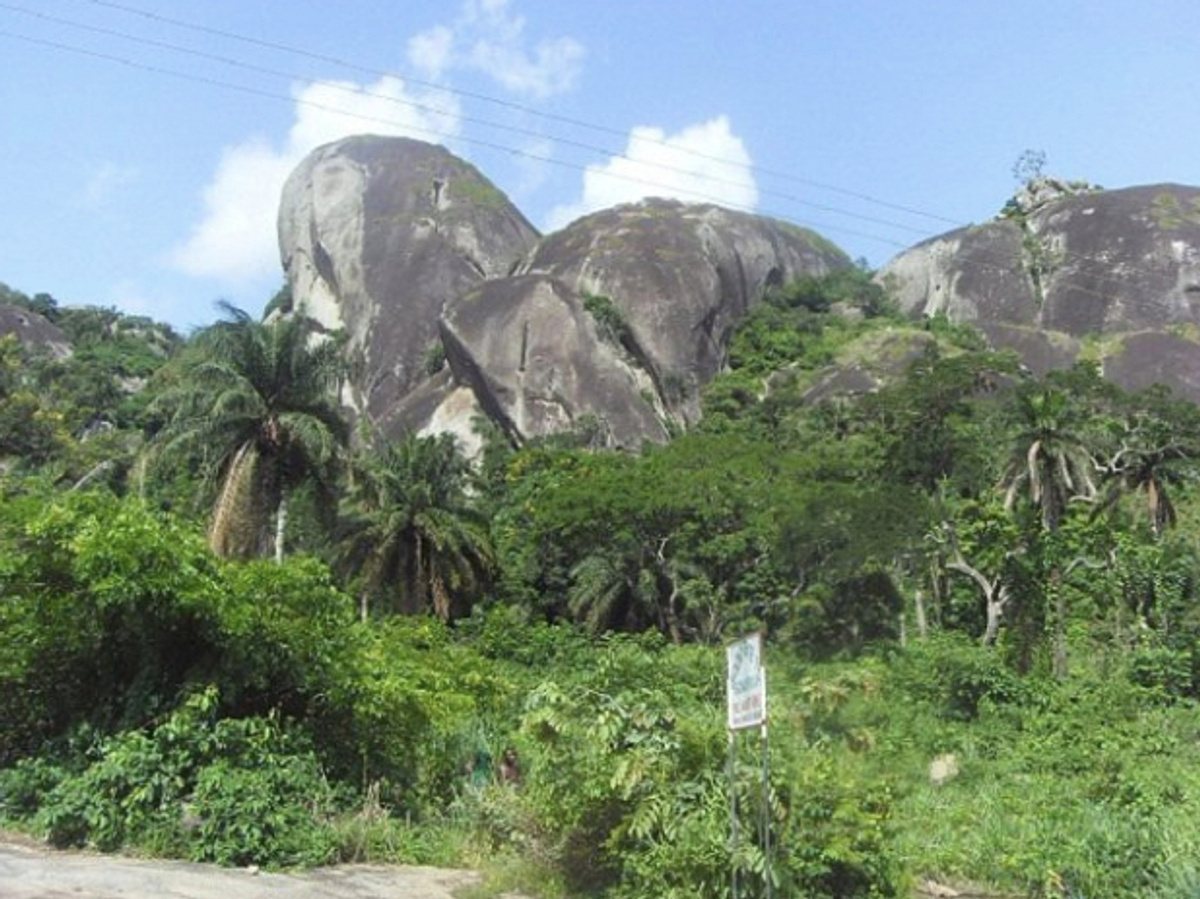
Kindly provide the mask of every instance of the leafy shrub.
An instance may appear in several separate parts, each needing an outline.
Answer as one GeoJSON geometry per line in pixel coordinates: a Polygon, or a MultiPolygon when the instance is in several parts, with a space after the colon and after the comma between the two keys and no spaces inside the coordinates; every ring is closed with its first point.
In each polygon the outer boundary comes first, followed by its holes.
{"type": "Polygon", "coordinates": [[[204,607],[215,580],[214,564],[199,535],[173,521],[157,516],[135,499],[120,500],[104,492],[78,492],[38,501],[38,493],[3,506],[4,523],[0,528],[8,563],[0,568],[0,590],[6,595],[0,615],[0,638],[8,648],[0,665],[0,690],[21,700],[0,705],[0,762],[13,761],[48,739],[60,737],[83,720],[104,728],[138,725],[171,708],[193,668],[204,664],[212,647],[203,630],[204,607]]]}
{"type": "MultiPolygon", "coordinates": [[[[602,889],[614,897],[730,896],[727,753],[719,653],[696,648],[642,647],[634,641],[616,640],[603,649],[591,670],[576,669],[577,679],[546,681],[530,695],[521,728],[533,759],[521,797],[530,818],[514,820],[528,839],[538,839],[572,890],[602,889]]],[[[844,897],[893,895],[899,878],[890,847],[891,798],[887,788],[835,763],[824,750],[806,747],[795,730],[781,727],[774,739],[769,815],[776,850],[773,874],[780,895],[844,897]]],[[[737,763],[743,838],[736,860],[744,896],[759,895],[764,885],[765,857],[754,827],[764,808],[757,786],[761,761],[754,740],[743,740],[737,763]]]]}
{"type": "Polygon", "coordinates": [[[17,787],[7,810],[27,819],[56,846],[93,846],[106,852],[129,846],[228,864],[284,866],[327,863],[335,854],[337,837],[326,821],[334,807],[334,795],[308,743],[276,718],[215,719],[218,695],[211,689],[198,694],[151,731],[126,731],[95,743],[78,772],[27,762],[5,777],[5,788],[17,787]]]}
{"type": "Polygon", "coordinates": [[[294,754],[278,757],[270,752],[265,759],[220,759],[199,771],[192,800],[192,812],[201,819],[190,854],[194,860],[215,862],[226,865],[269,864],[277,866],[318,865],[330,862],[337,855],[338,836],[327,820],[331,796],[314,755],[294,754]]]}
{"type": "Polygon", "coordinates": [[[1181,697],[1194,695],[1193,676],[1193,660],[1190,652],[1162,647],[1145,647],[1132,651],[1128,659],[1130,679],[1133,683],[1160,693],[1164,697],[1181,697]]]}
{"type": "Polygon", "coordinates": [[[893,669],[892,682],[901,693],[927,705],[938,715],[950,720],[968,721],[976,719],[985,703],[997,705],[1019,702],[1029,696],[1029,687],[1019,676],[1006,666],[999,654],[993,650],[979,646],[963,634],[944,634],[917,643],[897,659],[893,669]]]}
{"type": "Polygon", "coordinates": [[[611,298],[601,295],[585,294],[584,299],[584,308],[593,318],[601,337],[615,345],[628,349],[632,338],[632,333],[619,308],[611,298]]]}
{"type": "Polygon", "coordinates": [[[18,822],[32,817],[56,785],[67,776],[67,772],[56,759],[28,757],[9,768],[0,770],[0,819],[18,822]]]}

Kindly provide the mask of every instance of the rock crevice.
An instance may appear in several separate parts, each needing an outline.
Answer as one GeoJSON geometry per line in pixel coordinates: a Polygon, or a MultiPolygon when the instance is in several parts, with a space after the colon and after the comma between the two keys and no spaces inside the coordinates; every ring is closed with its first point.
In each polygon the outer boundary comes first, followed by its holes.
{"type": "Polygon", "coordinates": [[[709,206],[654,199],[590,215],[542,240],[509,200],[477,171],[439,147],[399,138],[355,137],[320,148],[303,161],[284,188],[279,223],[282,257],[298,310],[348,334],[357,410],[390,431],[449,429],[461,435],[471,430],[460,416],[482,412],[516,442],[573,429],[585,421],[612,446],[664,440],[672,429],[698,421],[700,389],[723,368],[731,330],[769,286],[803,274],[819,274],[850,265],[848,257],[817,235],[787,224],[709,206]],[[430,347],[441,343],[450,375],[427,375],[425,360],[430,347]],[[598,295],[610,304],[602,323],[587,304],[598,295]]]}

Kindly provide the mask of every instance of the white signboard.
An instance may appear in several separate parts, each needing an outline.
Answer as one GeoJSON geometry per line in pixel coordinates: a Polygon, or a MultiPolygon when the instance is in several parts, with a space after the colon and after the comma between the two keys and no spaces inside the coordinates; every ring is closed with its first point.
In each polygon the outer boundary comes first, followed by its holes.
{"type": "Polygon", "coordinates": [[[761,725],[766,721],[766,680],[761,651],[762,643],[760,634],[754,634],[727,646],[727,698],[728,726],[731,731],[761,725]]]}

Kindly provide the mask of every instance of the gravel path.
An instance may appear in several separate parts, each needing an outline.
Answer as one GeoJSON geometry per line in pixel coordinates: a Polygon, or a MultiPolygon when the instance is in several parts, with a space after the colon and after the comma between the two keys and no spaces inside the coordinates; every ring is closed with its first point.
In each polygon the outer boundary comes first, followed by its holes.
{"type": "Polygon", "coordinates": [[[480,882],[474,872],[430,868],[353,865],[316,870],[300,874],[273,874],[184,862],[152,861],[74,852],[57,852],[18,837],[0,833],[0,899],[376,899],[453,899],[455,890],[480,882]]]}

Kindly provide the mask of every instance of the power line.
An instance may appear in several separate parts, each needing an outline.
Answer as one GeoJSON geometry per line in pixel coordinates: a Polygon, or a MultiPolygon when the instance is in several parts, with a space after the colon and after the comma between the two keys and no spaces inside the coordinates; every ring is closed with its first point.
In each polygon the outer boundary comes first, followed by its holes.
{"type": "MultiPolygon", "coordinates": [[[[347,111],[337,107],[192,73],[183,72],[100,51],[0,29],[0,35],[145,71],[291,104],[303,105],[352,119],[405,128],[440,138],[471,144],[539,162],[585,172],[589,167],[490,141],[461,136],[437,129],[347,111]]],[[[1,8],[61,24],[202,58],[261,74],[324,84],[341,92],[390,101],[436,115],[455,116],[466,121],[516,133],[544,137],[538,133],[485,120],[466,117],[452,111],[325,82],[166,42],[53,16],[0,1],[1,8]]],[[[198,31],[328,62],[376,75],[395,78],[399,76],[283,45],[176,20],[106,0],[85,0],[95,5],[113,8],[198,31]]],[[[614,134],[622,132],[555,115],[497,98],[457,90],[414,79],[407,79],[431,89],[493,103],[549,119],[614,134]]],[[[881,236],[833,226],[804,223],[768,210],[769,214],[808,227],[843,233],[908,250],[911,246],[881,236]]],[[[554,142],[615,156],[647,167],[689,174],[695,177],[695,173],[669,166],[639,161],[595,146],[563,138],[548,137],[554,142]]],[[[1010,259],[989,261],[977,258],[963,262],[968,265],[1006,272],[1025,267],[1025,260],[1019,252],[1010,259]]],[[[915,230],[902,225],[804,201],[785,193],[762,191],[834,214],[849,215],[891,227],[915,230]]],[[[734,203],[699,190],[671,187],[672,191],[745,212],[762,212],[743,204],[734,203]]],[[[657,140],[650,141],[679,152],[768,174],[779,174],[754,166],[745,166],[657,140]]],[[[1060,284],[1077,292],[1112,302],[1119,298],[1068,280],[1060,284]]],[[[665,188],[669,186],[643,177],[607,172],[606,176],[651,188],[665,188]]],[[[1125,281],[1096,272],[1092,278],[1125,287],[1125,281]]],[[[1093,257],[1064,251],[1065,256],[1091,262],[1093,257]]],[[[702,176],[715,183],[742,184],[731,180],[702,176]]],[[[897,206],[892,207],[934,218],[941,217],[897,206]]],[[[893,205],[861,194],[862,199],[884,205],[893,205]]],[[[854,192],[837,189],[841,193],[858,197],[854,192]]],[[[805,179],[784,176],[805,183],[805,179]]]]}
{"type": "MultiPolygon", "coordinates": [[[[634,159],[623,153],[612,153],[609,149],[580,141],[549,135],[518,126],[464,115],[456,111],[341,84],[317,81],[308,76],[276,69],[165,41],[133,35],[117,30],[64,18],[13,4],[0,2],[0,8],[26,15],[37,19],[216,62],[255,73],[320,84],[336,92],[375,99],[429,114],[457,118],[461,121],[527,137],[544,138],[556,143],[625,160],[635,165],[686,176],[721,185],[744,188],[752,185],[745,181],[706,173],[701,176],[688,169],[662,162],[654,162],[634,159]]],[[[759,194],[772,197],[823,212],[924,236],[928,236],[928,230],[803,199],[794,195],[753,185],[759,194]]],[[[725,160],[725,164],[750,171],[751,166],[725,160]]],[[[685,148],[671,146],[673,151],[693,154],[685,148]]]]}
{"type": "MultiPolygon", "coordinates": [[[[871,204],[961,228],[969,227],[969,223],[910,206],[881,199],[872,195],[754,164],[744,165],[722,157],[689,148],[676,146],[667,141],[633,134],[609,126],[544,111],[528,105],[482,93],[467,91],[410,76],[366,66],[338,57],[160,14],[113,0],[82,0],[90,4],[184,29],[341,67],[348,70],[377,77],[393,77],[438,92],[479,101],[507,110],[624,139],[634,140],[666,148],[673,152],[824,190],[871,204]]],[[[760,194],[795,203],[823,212],[926,236],[926,230],[803,199],[790,194],[758,187],[760,194]]],[[[688,175],[695,174],[671,165],[633,160],[625,153],[565,138],[548,136],[554,142],[631,161],[636,164],[688,175]]],[[[548,137],[538,132],[464,116],[461,120],[527,136],[548,137]]],[[[829,230],[900,246],[896,241],[824,225],[829,230]]],[[[744,183],[705,174],[704,180],[743,187],[744,183]]],[[[1090,257],[1064,250],[1064,257],[1090,261],[1090,257]]],[[[392,98],[382,98],[423,109],[422,105],[392,98]]],[[[1115,278],[1097,274],[1098,279],[1124,284],[1115,278]]],[[[222,60],[251,69],[256,67],[238,62],[222,60]]],[[[286,75],[311,82],[309,77],[286,75]]],[[[378,96],[365,91],[357,91],[367,96],[378,96]]],[[[650,186],[667,186],[647,181],[650,186]]],[[[178,48],[183,52],[201,52],[178,48]]],[[[286,74],[259,69],[272,74],[286,74]]],[[[123,35],[132,40],[142,39],[123,35]]]]}
{"type": "MultiPolygon", "coordinates": [[[[412,76],[366,66],[337,57],[307,50],[278,42],[257,38],[164,15],[111,0],[82,0],[91,4],[181,28],[317,61],[376,77],[395,77],[431,90],[478,101],[538,118],[617,137],[623,140],[631,137],[630,133],[617,128],[549,112],[516,102],[481,93],[454,88],[412,76]]],[[[956,226],[967,224],[958,220],[927,211],[881,199],[871,195],[789,173],[752,164],[747,167],[725,158],[694,149],[677,147],[667,141],[638,135],[632,139],[709,161],[748,169],[753,172],[821,189],[885,208],[956,226]]],[[[614,151],[602,150],[612,156],[614,151]]]]}
{"type": "MultiPolygon", "coordinates": [[[[143,62],[109,53],[0,29],[0,35],[34,44],[110,62],[158,75],[162,75],[278,101],[305,106],[355,120],[403,128],[437,138],[462,142],[538,162],[584,172],[589,171],[586,166],[482,139],[453,134],[433,128],[348,111],[337,107],[287,95],[143,62]]],[[[778,212],[757,209],[698,190],[668,185],[645,178],[614,172],[605,172],[608,177],[650,188],[669,189],[674,195],[685,194],[698,200],[752,214],[766,214],[807,228],[846,234],[903,248],[908,245],[882,236],[831,225],[815,225],[778,212]]]]}

